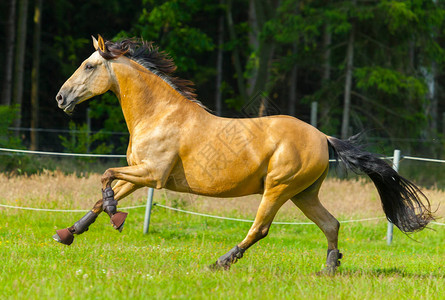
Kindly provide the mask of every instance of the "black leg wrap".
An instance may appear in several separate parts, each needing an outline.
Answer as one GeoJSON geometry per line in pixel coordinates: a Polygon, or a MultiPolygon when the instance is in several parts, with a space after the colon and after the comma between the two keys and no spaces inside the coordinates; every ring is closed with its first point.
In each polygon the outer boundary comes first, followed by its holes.
{"type": "Polygon", "coordinates": [[[124,223],[128,213],[120,212],[117,211],[117,207],[118,201],[114,199],[114,192],[111,187],[108,187],[103,190],[102,189],[103,199],[103,209],[109,216],[111,220],[113,227],[121,232],[123,228],[124,223]]]}
{"type": "Polygon", "coordinates": [[[95,222],[96,219],[98,215],[92,211],[90,211],[85,215],[78,221],[74,224],[72,228],[74,229],[74,234],[80,234],[88,230],[89,225],[90,225],[95,222]]]}
{"type": "Polygon", "coordinates": [[[342,257],[343,256],[338,249],[328,249],[327,255],[326,266],[329,267],[337,267],[341,265],[340,260],[342,257]]]}
{"type": "Polygon", "coordinates": [[[326,262],[326,266],[322,271],[317,273],[317,275],[326,275],[331,276],[335,275],[338,266],[340,266],[340,261],[338,261],[342,258],[342,254],[341,254],[338,249],[328,249],[326,262]]]}
{"type": "Polygon", "coordinates": [[[218,269],[222,268],[226,270],[230,268],[231,264],[235,263],[240,259],[242,258],[245,251],[245,250],[240,248],[237,245],[228,252],[219,258],[215,264],[211,266],[213,270],[214,269],[218,269]]]}
{"type": "Polygon", "coordinates": [[[103,209],[111,218],[117,211],[117,207],[116,207],[118,202],[114,198],[114,192],[111,187],[108,187],[103,190],[102,189],[103,201],[103,209]]]}

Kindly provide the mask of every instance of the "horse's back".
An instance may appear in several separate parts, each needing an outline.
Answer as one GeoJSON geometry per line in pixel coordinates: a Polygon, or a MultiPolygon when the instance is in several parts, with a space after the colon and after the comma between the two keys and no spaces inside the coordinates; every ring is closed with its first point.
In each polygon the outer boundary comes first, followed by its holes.
{"type": "Polygon", "coordinates": [[[313,127],[295,118],[287,116],[273,116],[261,118],[243,119],[213,118],[205,123],[206,130],[193,133],[193,143],[189,143],[177,166],[172,171],[173,179],[169,181],[169,188],[182,191],[215,196],[238,196],[263,192],[268,178],[280,181],[298,177],[318,177],[301,181],[303,185],[310,181],[311,183],[319,177],[327,167],[328,156],[326,136],[313,127]]]}

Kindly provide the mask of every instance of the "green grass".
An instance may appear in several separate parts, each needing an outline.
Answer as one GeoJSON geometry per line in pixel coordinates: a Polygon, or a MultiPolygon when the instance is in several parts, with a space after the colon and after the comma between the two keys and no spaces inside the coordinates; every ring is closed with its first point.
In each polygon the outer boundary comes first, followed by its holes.
{"type": "Polygon", "coordinates": [[[144,209],[131,210],[123,232],[119,233],[110,226],[108,216],[102,214],[86,233],[76,237],[74,243],[70,247],[54,242],[51,237],[55,231],[70,225],[84,214],[78,213],[61,213],[18,211],[0,208],[1,221],[0,226],[0,299],[171,299],[175,298],[192,299],[394,299],[445,299],[445,232],[442,226],[431,225],[435,230],[425,230],[412,236],[416,241],[395,230],[393,246],[387,246],[384,238],[386,231],[386,221],[342,224],[339,246],[344,255],[342,266],[335,277],[316,276],[315,273],[321,269],[326,255],[326,243],[323,235],[316,226],[273,225],[268,237],[258,243],[246,252],[244,257],[228,271],[211,272],[206,267],[244,238],[250,224],[217,220],[171,212],[154,207],[149,235],[142,235],[144,209]]]}

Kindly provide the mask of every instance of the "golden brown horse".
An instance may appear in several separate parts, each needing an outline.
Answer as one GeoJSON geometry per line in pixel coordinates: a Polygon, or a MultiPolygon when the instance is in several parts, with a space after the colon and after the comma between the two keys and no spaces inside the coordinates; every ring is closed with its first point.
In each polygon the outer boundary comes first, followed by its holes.
{"type": "Polygon", "coordinates": [[[69,228],[58,230],[54,238],[58,241],[68,245],[72,243],[74,236],[87,230],[102,210],[108,213],[115,228],[121,230],[126,217],[126,213],[118,212],[116,208],[117,202],[137,189],[145,186],[216,197],[233,197],[251,194],[263,194],[254,222],[245,239],[216,261],[213,267],[228,269],[230,265],[242,257],[244,252],[256,242],[265,237],[278,210],[289,198],[310,219],[321,228],[328,241],[328,253],[325,271],[330,274],[334,273],[341,257],[337,246],[339,223],[321,204],[318,197],[320,187],[328,171],[328,146],[332,147],[337,155],[350,169],[369,175],[378,189],[387,218],[403,231],[408,232],[423,229],[432,218],[427,198],[425,206],[420,199],[423,195],[413,184],[401,177],[386,163],[372,154],[361,150],[350,142],[327,136],[313,127],[293,117],[285,116],[239,119],[223,118],[212,115],[195,98],[190,82],[171,76],[176,68],[172,60],[150,43],[136,40],[124,40],[116,43],[105,41],[99,36],[97,41],[93,36],[93,44],[96,50],[63,85],[56,97],[59,107],[70,114],[76,105],[90,98],[110,90],[115,93],[120,102],[130,135],[127,153],[128,166],[107,169],[102,178],[103,196],[87,214],[69,228]],[[113,180],[119,181],[111,188],[113,180]]]}

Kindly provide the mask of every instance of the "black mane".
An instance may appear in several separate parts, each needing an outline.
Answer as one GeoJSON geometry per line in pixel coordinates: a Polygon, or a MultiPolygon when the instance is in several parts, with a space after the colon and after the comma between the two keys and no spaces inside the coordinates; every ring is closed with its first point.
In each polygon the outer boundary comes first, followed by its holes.
{"type": "Polygon", "coordinates": [[[98,50],[101,56],[106,59],[115,59],[123,55],[140,64],[152,72],[160,77],[186,98],[203,106],[196,98],[196,97],[193,81],[186,80],[173,76],[173,74],[177,68],[172,58],[165,51],[160,51],[158,47],[153,44],[153,42],[149,42],[139,39],[125,39],[117,42],[107,41],[105,43],[106,52],[104,52],[99,49],[98,50]]]}

